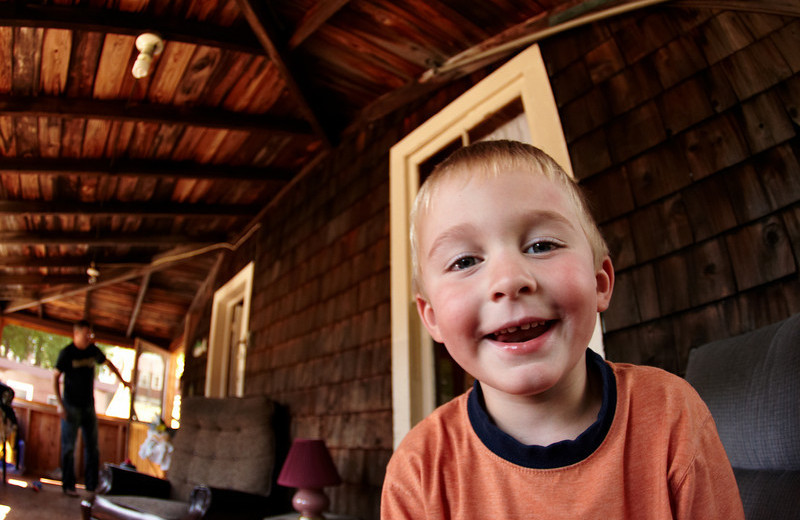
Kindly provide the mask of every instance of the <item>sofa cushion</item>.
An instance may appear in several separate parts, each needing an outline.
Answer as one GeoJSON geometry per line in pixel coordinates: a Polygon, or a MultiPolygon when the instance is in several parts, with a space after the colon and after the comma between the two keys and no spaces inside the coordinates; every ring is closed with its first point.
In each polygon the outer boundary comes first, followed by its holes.
{"type": "Polygon", "coordinates": [[[706,344],[691,351],[685,378],[693,385],[709,407],[732,466],[745,469],[800,470],[800,364],[800,313],[786,320],[742,335],[706,344]]]}
{"type": "Polygon", "coordinates": [[[745,510],[745,517],[749,520],[795,519],[800,518],[800,471],[778,471],[752,470],[733,468],[745,510]]]}

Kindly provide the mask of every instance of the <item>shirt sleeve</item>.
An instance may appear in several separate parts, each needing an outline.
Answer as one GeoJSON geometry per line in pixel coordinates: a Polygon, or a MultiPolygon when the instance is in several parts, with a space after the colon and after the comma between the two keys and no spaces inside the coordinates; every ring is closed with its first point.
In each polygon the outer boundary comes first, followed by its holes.
{"type": "Polygon", "coordinates": [[[701,426],[695,437],[694,452],[691,460],[683,477],[678,484],[674,494],[676,518],[689,520],[700,518],[707,519],[744,520],[744,512],[735,477],[723,446],[719,438],[713,418],[709,414],[701,426]]]}
{"type": "Polygon", "coordinates": [[[408,456],[402,451],[398,451],[392,457],[388,465],[383,487],[381,501],[381,520],[423,519],[427,517],[424,505],[424,498],[420,492],[421,485],[418,479],[414,478],[413,464],[408,456]]]}
{"type": "Polygon", "coordinates": [[[59,353],[57,359],[55,367],[57,371],[64,373],[69,367],[66,353],[67,348],[63,348],[59,353]]]}
{"type": "Polygon", "coordinates": [[[98,365],[103,364],[106,360],[107,359],[105,355],[100,348],[95,345],[97,344],[92,344],[92,348],[94,349],[93,357],[95,358],[96,362],[98,365]]]}

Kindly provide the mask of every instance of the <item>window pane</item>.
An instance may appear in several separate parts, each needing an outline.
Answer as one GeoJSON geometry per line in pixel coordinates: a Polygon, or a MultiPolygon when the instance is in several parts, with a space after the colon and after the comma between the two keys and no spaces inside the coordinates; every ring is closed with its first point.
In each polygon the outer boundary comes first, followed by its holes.
{"type": "Polygon", "coordinates": [[[163,388],[164,379],[166,372],[166,363],[163,356],[154,352],[142,352],[138,362],[138,375],[134,403],[135,412],[140,421],[151,422],[162,415],[163,388]]]}

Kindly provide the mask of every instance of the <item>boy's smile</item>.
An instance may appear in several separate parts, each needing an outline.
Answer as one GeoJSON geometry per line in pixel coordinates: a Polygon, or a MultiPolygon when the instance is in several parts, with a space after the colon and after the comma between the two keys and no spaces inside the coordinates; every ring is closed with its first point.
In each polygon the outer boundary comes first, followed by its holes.
{"type": "Polygon", "coordinates": [[[596,313],[607,307],[613,285],[613,270],[607,257],[601,266],[594,265],[593,252],[576,216],[576,211],[562,187],[538,173],[506,171],[493,178],[464,180],[464,175],[442,180],[426,212],[419,220],[419,259],[422,293],[417,298],[418,310],[427,328],[436,341],[443,342],[455,360],[482,383],[487,402],[492,391],[518,396],[537,396],[585,381],[585,352],[595,326],[596,313]]]}

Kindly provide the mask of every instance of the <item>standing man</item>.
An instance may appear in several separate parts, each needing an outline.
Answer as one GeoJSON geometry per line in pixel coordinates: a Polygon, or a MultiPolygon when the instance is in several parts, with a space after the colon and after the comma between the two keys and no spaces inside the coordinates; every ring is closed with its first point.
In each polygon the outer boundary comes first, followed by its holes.
{"type": "Polygon", "coordinates": [[[63,492],[70,496],[78,496],[75,487],[74,451],[78,428],[82,428],[85,448],[85,484],[87,491],[93,492],[97,486],[99,459],[97,420],[95,409],[93,389],[95,374],[95,365],[105,364],[127,388],[131,388],[131,384],[126,382],[118,370],[106,357],[93,341],[94,335],[91,325],[88,321],[82,320],[75,323],[73,329],[73,341],[59,352],[53,381],[61,418],[61,459],[63,492]],[[64,389],[62,398],[60,381],[64,375],[64,389]]]}

